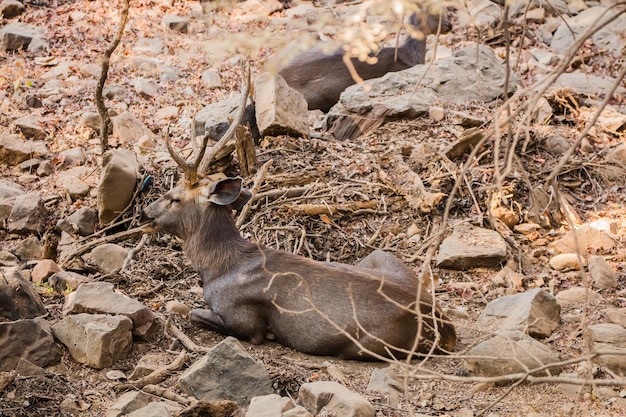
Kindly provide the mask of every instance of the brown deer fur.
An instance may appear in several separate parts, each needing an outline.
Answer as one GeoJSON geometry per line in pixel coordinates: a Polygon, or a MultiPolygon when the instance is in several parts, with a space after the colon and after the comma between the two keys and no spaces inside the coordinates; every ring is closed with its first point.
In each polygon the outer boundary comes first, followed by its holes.
{"type": "Polygon", "coordinates": [[[240,208],[250,199],[250,192],[241,187],[241,178],[230,178],[215,182],[204,179],[193,185],[181,184],[147,207],[144,214],[152,220],[152,230],[168,232],[182,239],[184,251],[202,278],[204,295],[208,309],[197,309],[192,312],[192,320],[214,331],[257,344],[270,339],[305,353],[363,360],[406,357],[409,352],[450,351],[456,342],[455,328],[446,320],[430,294],[420,287],[411,271],[392,255],[378,251],[365,258],[361,266],[319,262],[286,252],[269,248],[242,238],[235,225],[231,210],[240,208]]]}

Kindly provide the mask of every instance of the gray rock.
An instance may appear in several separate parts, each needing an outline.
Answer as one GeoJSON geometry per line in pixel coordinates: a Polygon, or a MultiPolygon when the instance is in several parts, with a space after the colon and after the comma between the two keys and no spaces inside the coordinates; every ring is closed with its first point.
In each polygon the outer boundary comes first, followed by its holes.
{"type": "Polygon", "coordinates": [[[171,361],[171,360],[167,358],[165,354],[158,352],[160,353],[149,353],[141,357],[135,366],[132,372],[128,377],[128,381],[133,381],[141,378],[151,373],[162,366],[163,363],[167,363],[171,361]]]}
{"type": "Polygon", "coordinates": [[[40,164],[41,160],[37,158],[32,158],[30,159],[25,161],[19,164],[19,166],[20,170],[25,171],[31,172],[35,171],[40,164]]]}
{"type": "Polygon", "coordinates": [[[8,229],[11,233],[26,234],[34,233],[35,234],[41,234],[44,230],[47,216],[45,207],[40,194],[30,193],[17,196],[15,199],[14,204],[7,220],[8,225],[8,229]]]}
{"type": "Polygon", "coordinates": [[[0,224],[4,224],[4,223],[8,218],[12,210],[14,203],[16,197],[20,195],[26,193],[22,186],[16,183],[6,180],[0,179],[0,224]]]}
{"type": "Polygon", "coordinates": [[[375,411],[372,405],[364,398],[360,395],[351,391],[344,386],[336,382],[330,381],[320,381],[318,382],[306,383],[301,386],[299,392],[297,402],[314,415],[319,415],[323,413],[345,417],[375,417],[375,411]]]}
{"type": "Polygon", "coordinates": [[[611,323],[617,324],[623,327],[626,327],[626,308],[617,308],[611,309],[606,310],[605,314],[607,320],[611,323]]]}
{"type": "Polygon", "coordinates": [[[126,111],[112,118],[113,133],[122,143],[131,144],[135,143],[144,136],[153,137],[153,133],[140,121],[131,113],[126,111]]]}
{"type": "Polygon", "coordinates": [[[459,12],[459,26],[466,26],[473,25],[482,26],[489,26],[494,24],[501,19],[502,13],[500,6],[488,0],[471,0],[466,3],[466,7],[462,8],[459,12]]]}
{"type": "Polygon", "coordinates": [[[133,85],[135,90],[138,94],[143,96],[154,97],[158,95],[158,83],[153,79],[139,78],[133,79],[133,85]]]}
{"type": "Polygon", "coordinates": [[[83,147],[76,147],[68,150],[62,151],[59,155],[63,162],[62,163],[63,166],[77,166],[85,164],[87,160],[87,155],[83,147]]]}
{"type": "Polygon", "coordinates": [[[594,291],[583,287],[574,287],[564,290],[563,290],[556,294],[555,298],[558,303],[563,307],[564,307],[570,304],[581,304],[587,301],[596,301],[602,297],[594,291]]]}
{"type": "Polygon", "coordinates": [[[15,369],[21,358],[25,359],[37,366],[44,367],[58,363],[61,359],[61,349],[55,344],[48,322],[42,319],[24,319],[22,320],[0,323],[0,369],[5,371],[15,369]]]}
{"type": "Polygon", "coordinates": [[[492,301],[486,306],[478,319],[477,324],[482,327],[492,330],[520,330],[536,338],[548,337],[560,325],[560,312],[561,308],[553,296],[543,289],[537,288],[518,294],[502,297],[492,301]]]}
{"type": "Polygon", "coordinates": [[[44,248],[39,239],[35,236],[30,236],[25,238],[18,242],[16,246],[14,247],[13,252],[21,261],[28,261],[39,260],[43,258],[43,254],[44,248]]]}
{"type": "Polygon", "coordinates": [[[588,268],[592,279],[593,287],[600,289],[609,289],[618,287],[618,281],[615,273],[603,257],[599,256],[592,256],[590,259],[588,268]]]}
{"type": "MultiPolygon", "coordinates": [[[[616,81],[615,79],[608,77],[603,77],[578,71],[568,73],[564,73],[559,76],[555,82],[551,84],[550,91],[567,89],[584,96],[599,98],[604,96],[611,88],[616,81]]],[[[620,86],[614,91],[614,96],[621,96],[626,94],[626,88],[620,86]]]]}
{"type": "Polygon", "coordinates": [[[80,285],[78,289],[67,297],[63,309],[63,315],[82,313],[109,314],[124,315],[131,319],[133,324],[133,336],[141,340],[149,340],[159,328],[157,318],[151,310],[136,300],[115,292],[113,284],[102,282],[94,282],[80,285]]]}
{"type": "Polygon", "coordinates": [[[12,253],[8,251],[4,250],[0,250],[0,267],[16,267],[20,265],[20,261],[19,258],[12,253]]]}
{"type": "Polygon", "coordinates": [[[388,405],[396,408],[400,400],[400,394],[404,392],[402,385],[397,379],[390,367],[384,368],[374,368],[370,377],[366,392],[378,392],[385,395],[388,401],[388,405]]]}
{"type": "Polygon", "coordinates": [[[588,335],[592,352],[601,354],[593,360],[600,365],[608,368],[612,371],[622,376],[626,375],[626,329],[616,324],[596,324],[588,327],[588,335]],[[610,354],[602,352],[610,352],[610,354]]]}
{"type": "Polygon", "coordinates": [[[124,86],[119,84],[113,83],[105,86],[103,90],[103,96],[109,99],[122,99],[126,97],[127,91],[124,86]]]}
{"type": "MultiPolygon", "coordinates": [[[[221,138],[230,126],[229,120],[233,119],[241,100],[240,95],[233,95],[226,99],[206,106],[196,114],[195,125],[196,135],[200,136],[207,134],[214,140],[221,138]]],[[[258,136],[258,129],[256,125],[254,105],[248,103],[242,122],[243,125],[250,124],[252,128],[252,134],[255,135],[254,129],[256,129],[256,136],[258,136]]]]}
{"type": "Polygon", "coordinates": [[[24,161],[34,157],[42,157],[47,156],[48,152],[45,143],[40,141],[26,141],[22,139],[17,135],[11,134],[0,134],[0,161],[4,164],[12,166],[16,165],[24,161]]]}
{"type": "Polygon", "coordinates": [[[21,358],[18,363],[15,369],[16,375],[20,377],[45,376],[49,373],[43,368],[39,366],[34,364],[25,358],[21,358]]]}
{"type": "Polygon", "coordinates": [[[86,63],[88,64],[81,65],[79,70],[81,75],[85,77],[99,78],[101,74],[102,68],[101,64],[91,63],[86,63]]]}
{"type": "Polygon", "coordinates": [[[137,53],[149,53],[157,55],[158,54],[167,54],[168,49],[165,46],[163,40],[159,39],[143,38],[139,38],[136,42],[132,50],[137,53]]]}
{"type": "Polygon", "coordinates": [[[449,269],[465,270],[477,267],[493,267],[504,261],[507,253],[507,248],[506,243],[502,237],[496,231],[470,226],[461,225],[454,228],[452,234],[443,240],[439,248],[439,252],[436,263],[437,267],[449,269]]]}
{"type": "Polygon", "coordinates": [[[106,274],[112,273],[121,269],[128,254],[129,250],[118,245],[110,243],[111,244],[103,244],[95,248],[91,251],[91,255],[99,271],[106,274]]]}
{"type": "MultiPolygon", "coordinates": [[[[559,355],[540,342],[519,331],[507,331],[481,343],[470,349],[467,353],[466,366],[467,370],[475,375],[489,377],[525,372],[547,364],[560,362],[559,355]]],[[[561,371],[561,367],[553,367],[546,370],[532,373],[536,376],[543,375],[558,375],[561,371]]]]}
{"type": "Polygon", "coordinates": [[[179,386],[185,393],[203,401],[232,400],[243,406],[247,405],[253,397],[260,396],[272,393],[272,384],[267,372],[263,366],[255,361],[243,348],[235,338],[229,337],[218,344],[206,355],[201,359],[197,361],[186,371],[182,374],[179,380],[179,386]]]}
{"type": "Polygon", "coordinates": [[[148,405],[152,399],[150,395],[142,391],[131,391],[125,393],[118,398],[116,402],[109,407],[106,412],[106,417],[121,417],[148,405]]]}
{"type": "Polygon", "coordinates": [[[162,24],[172,30],[182,33],[187,33],[189,26],[189,22],[186,18],[174,15],[165,15],[162,19],[162,24]]]}
{"type": "Polygon", "coordinates": [[[103,157],[102,171],[98,188],[97,194],[98,216],[101,224],[107,224],[116,218],[128,205],[132,200],[139,177],[139,173],[140,165],[134,153],[130,151],[119,149],[114,149],[106,152],[103,157]]]}
{"type": "Polygon", "coordinates": [[[38,261],[34,268],[32,269],[31,274],[31,281],[36,284],[40,284],[48,281],[49,277],[61,271],[61,268],[53,260],[49,259],[43,259],[38,261]]]}
{"type": "Polygon", "coordinates": [[[90,191],[90,186],[81,179],[83,178],[87,178],[93,170],[86,167],[75,167],[65,171],[59,172],[55,184],[56,187],[62,191],[65,195],[69,195],[73,201],[86,197],[90,191]]]}
{"type": "Polygon", "coordinates": [[[43,177],[51,175],[54,171],[54,169],[50,161],[46,160],[45,160],[43,161],[42,161],[37,169],[36,174],[41,177],[43,177]]]}
{"type": "Polygon", "coordinates": [[[42,41],[44,30],[33,25],[17,22],[12,22],[0,29],[0,36],[2,40],[3,48],[6,51],[10,51],[23,49],[27,49],[32,52],[36,52],[41,49],[42,41]]]}
{"type": "Polygon", "coordinates": [[[615,240],[605,232],[589,225],[585,224],[573,230],[570,230],[565,236],[554,243],[553,246],[557,253],[574,253],[579,252],[583,257],[587,253],[603,253],[612,250],[617,244],[615,240]]]}
{"type": "Polygon", "coordinates": [[[84,283],[90,282],[90,279],[84,276],[74,272],[68,271],[61,271],[54,274],[48,278],[48,282],[51,287],[57,292],[63,294],[77,290],[80,285],[84,283]]]}
{"type": "MultiPolygon", "coordinates": [[[[338,139],[350,139],[366,133],[390,120],[401,118],[414,118],[428,113],[429,108],[441,99],[461,104],[467,100],[474,101],[491,102],[502,94],[505,77],[504,67],[491,48],[483,45],[467,47],[458,51],[452,56],[435,61],[432,66],[418,65],[403,71],[389,73],[382,77],[351,86],[342,93],[338,104],[330,110],[327,121],[328,129],[338,139]]],[[[512,74],[509,84],[511,90],[515,90],[521,81],[512,74]]]]}
{"type": "Polygon", "coordinates": [[[26,7],[19,1],[15,0],[3,0],[0,4],[0,16],[6,19],[10,19],[19,15],[23,13],[26,7]]]}
{"type": "Polygon", "coordinates": [[[52,331],[55,337],[67,347],[73,359],[78,362],[97,369],[101,369],[112,365],[118,361],[126,358],[132,347],[132,332],[133,322],[127,317],[119,315],[90,314],[82,313],[64,317],[61,321],[52,326],[52,331]]]}
{"type": "Polygon", "coordinates": [[[102,122],[99,113],[90,111],[85,111],[81,116],[79,121],[79,125],[88,127],[98,133],[100,132],[102,122]]]}
{"type": "Polygon", "coordinates": [[[41,127],[41,123],[45,120],[43,117],[36,115],[28,115],[15,120],[15,124],[16,128],[20,131],[25,138],[29,140],[44,140],[47,136],[46,130],[41,127]]]}
{"type": "Polygon", "coordinates": [[[34,318],[45,314],[46,310],[39,296],[35,291],[31,284],[24,279],[17,268],[0,268],[0,318],[11,321],[17,320],[34,318]]]}
{"type": "Polygon", "coordinates": [[[166,404],[162,402],[152,402],[147,405],[126,415],[126,417],[169,417],[173,415],[177,411],[182,410],[182,407],[170,404],[166,404]]]}
{"type": "Polygon", "coordinates": [[[97,223],[97,214],[91,207],[82,207],[66,218],[58,220],[56,227],[61,230],[71,234],[77,234],[81,236],[88,236],[94,233],[97,223]]]}
{"type": "Polygon", "coordinates": [[[287,412],[291,416],[314,417],[309,413],[303,407],[296,405],[292,399],[286,397],[282,397],[276,394],[269,394],[269,395],[254,397],[251,401],[249,406],[245,414],[245,417],[285,417],[287,412]],[[298,412],[301,414],[293,414],[298,412]]]}
{"type": "MultiPolygon", "coordinates": [[[[555,32],[550,46],[552,50],[563,55],[570,48],[574,41],[574,37],[577,39],[593,26],[596,25],[600,18],[603,22],[620,11],[614,8],[601,18],[601,15],[607,12],[608,7],[604,6],[597,6],[586,9],[576,16],[570,18],[566,17],[555,32]]],[[[600,48],[617,51],[621,51],[626,44],[622,36],[626,29],[626,16],[622,15],[607,25],[605,25],[591,37],[595,45],[600,48]]]]}
{"type": "Polygon", "coordinates": [[[201,80],[204,87],[209,89],[214,88],[218,88],[222,86],[221,78],[220,78],[219,74],[216,70],[212,69],[206,69],[201,75],[201,80]]]}
{"type": "Polygon", "coordinates": [[[270,136],[285,135],[309,137],[308,115],[308,103],[302,94],[288,85],[280,75],[265,72],[258,76],[254,82],[254,96],[257,125],[262,136],[270,136]]]}

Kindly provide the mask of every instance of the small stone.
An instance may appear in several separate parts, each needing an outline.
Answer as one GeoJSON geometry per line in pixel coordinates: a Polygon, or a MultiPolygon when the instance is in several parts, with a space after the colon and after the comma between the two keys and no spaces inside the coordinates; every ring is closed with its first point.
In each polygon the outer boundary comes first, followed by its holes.
{"type": "Polygon", "coordinates": [[[37,168],[41,162],[41,160],[36,158],[32,158],[30,159],[25,161],[19,164],[19,168],[23,171],[28,171],[30,172],[37,169],[37,168]]]}
{"type": "Polygon", "coordinates": [[[54,185],[61,190],[65,195],[69,195],[74,201],[86,197],[90,191],[90,186],[81,179],[84,178],[88,178],[92,170],[86,167],[77,167],[64,171],[60,172],[54,185]]]}
{"type": "Polygon", "coordinates": [[[15,17],[23,13],[26,7],[19,1],[15,0],[3,0],[0,3],[0,16],[6,19],[10,19],[15,17]]]}
{"type": "Polygon", "coordinates": [[[583,287],[574,287],[566,290],[560,291],[555,297],[556,301],[562,306],[578,303],[579,304],[585,303],[587,300],[591,302],[596,301],[602,297],[594,291],[583,287]]]}
{"type": "Polygon", "coordinates": [[[181,316],[188,316],[191,310],[190,307],[180,301],[174,300],[173,300],[166,302],[165,307],[168,312],[177,314],[181,316]]]}
{"type": "Polygon", "coordinates": [[[175,31],[182,33],[188,33],[189,22],[187,19],[179,16],[171,15],[165,15],[162,20],[162,24],[167,27],[175,31]]]}
{"type": "Polygon", "coordinates": [[[38,260],[42,259],[43,255],[44,248],[39,239],[35,236],[29,236],[19,242],[13,250],[13,253],[18,256],[19,260],[26,261],[38,260]]]}
{"type": "Polygon", "coordinates": [[[458,226],[453,229],[453,233],[442,242],[439,248],[439,253],[437,257],[437,267],[450,269],[465,270],[477,267],[493,267],[504,261],[507,251],[507,247],[506,243],[499,233],[495,231],[471,226],[458,226]]]}
{"type": "Polygon", "coordinates": [[[584,256],[580,256],[574,253],[564,253],[555,256],[550,259],[549,263],[552,268],[559,271],[572,269],[575,270],[581,270],[581,262],[583,267],[587,264],[584,256]]]}
{"type": "Polygon", "coordinates": [[[144,96],[154,97],[158,95],[158,83],[152,79],[138,78],[133,80],[133,85],[137,93],[144,96]]]}
{"type": "Polygon", "coordinates": [[[54,171],[54,169],[50,161],[46,160],[40,163],[38,168],[37,169],[36,174],[41,177],[43,177],[51,175],[54,171]]]}
{"type": "Polygon", "coordinates": [[[216,70],[212,69],[206,69],[201,75],[201,80],[204,87],[209,89],[214,88],[218,88],[222,86],[222,83],[219,74],[216,70]]]}
{"type": "Polygon", "coordinates": [[[36,283],[41,283],[47,281],[49,277],[61,271],[61,268],[52,260],[48,259],[44,259],[39,261],[33,269],[31,273],[31,280],[36,283]]]}
{"type": "Polygon", "coordinates": [[[47,132],[41,127],[41,123],[45,120],[42,117],[34,115],[29,115],[18,119],[14,122],[16,127],[22,134],[26,139],[33,140],[44,140],[47,136],[47,132]]]}
{"type": "Polygon", "coordinates": [[[101,224],[107,224],[115,219],[128,205],[133,197],[139,176],[140,165],[135,154],[131,151],[119,149],[114,149],[106,152],[103,157],[102,170],[97,193],[98,215],[101,224]]]}
{"type": "Polygon", "coordinates": [[[435,121],[440,121],[444,120],[445,116],[445,112],[444,108],[437,106],[430,106],[428,110],[429,116],[429,117],[435,121]]]}
{"type": "Polygon", "coordinates": [[[609,264],[605,261],[603,257],[597,256],[592,256],[589,262],[588,268],[593,281],[592,280],[594,288],[605,289],[617,288],[618,284],[617,277],[609,264]]]}
{"type": "Polygon", "coordinates": [[[375,417],[375,412],[373,406],[364,398],[360,395],[351,391],[344,386],[336,382],[330,381],[320,381],[302,384],[298,394],[298,403],[303,406],[310,412],[316,415],[323,413],[345,417],[375,417]]]}
{"type": "Polygon", "coordinates": [[[24,234],[41,234],[44,230],[47,217],[46,210],[41,197],[39,194],[30,193],[22,195],[16,197],[12,210],[7,220],[8,226],[8,230],[13,233],[24,234]]]}
{"type": "Polygon", "coordinates": [[[58,155],[62,160],[62,166],[77,166],[85,164],[87,157],[86,153],[82,147],[77,147],[62,152],[58,155]]]}
{"type": "Polygon", "coordinates": [[[121,270],[129,251],[127,249],[115,244],[110,243],[100,245],[91,251],[91,255],[99,271],[105,274],[109,274],[121,270]]]}
{"type": "Polygon", "coordinates": [[[450,111],[448,117],[448,119],[452,124],[459,125],[465,128],[469,128],[481,126],[484,122],[483,120],[464,112],[450,111]]]}
{"type": "Polygon", "coordinates": [[[45,143],[41,141],[25,141],[17,135],[11,134],[0,134],[0,163],[12,166],[16,165],[28,159],[35,157],[47,156],[47,149],[45,143]]]}

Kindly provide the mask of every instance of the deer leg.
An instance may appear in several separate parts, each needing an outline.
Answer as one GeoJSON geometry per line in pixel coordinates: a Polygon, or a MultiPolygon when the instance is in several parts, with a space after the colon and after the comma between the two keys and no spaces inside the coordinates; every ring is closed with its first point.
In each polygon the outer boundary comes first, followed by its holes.
{"type": "Polygon", "coordinates": [[[206,309],[193,309],[191,312],[191,319],[192,323],[205,328],[221,333],[228,333],[228,329],[224,321],[220,315],[210,310],[206,309]]]}

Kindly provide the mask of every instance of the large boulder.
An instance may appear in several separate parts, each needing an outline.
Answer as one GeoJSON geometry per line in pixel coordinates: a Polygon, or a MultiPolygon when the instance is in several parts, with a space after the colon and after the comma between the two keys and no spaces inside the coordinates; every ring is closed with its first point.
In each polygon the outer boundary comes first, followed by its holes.
{"type": "Polygon", "coordinates": [[[130,151],[119,149],[114,149],[106,152],[103,157],[102,170],[97,192],[97,201],[99,220],[102,225],[107,224],[116,218],[128,205],[131,201],[134,194],[139,176],[140,165],[134,153],[130,151]]]}

